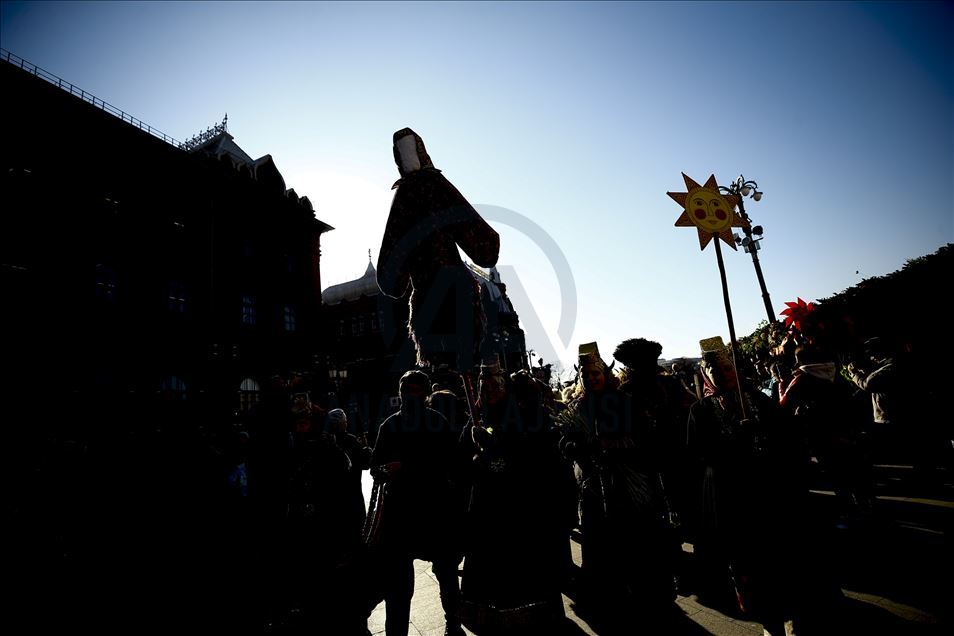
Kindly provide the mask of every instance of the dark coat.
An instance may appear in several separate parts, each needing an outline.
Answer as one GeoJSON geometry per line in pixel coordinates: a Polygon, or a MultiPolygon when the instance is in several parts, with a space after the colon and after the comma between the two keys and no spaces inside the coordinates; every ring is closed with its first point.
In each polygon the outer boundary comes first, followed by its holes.
{"type": "Polygon", "coordinates": [[[372,468],[392,462],[401,462],[400,470],[387,480],[381,527],[382,543],[387,549],[410,553],[417,558],[430,560],[450,549],[459,531],[454,522],[456,517],[453,512],[455,461],[458,457],[458,438],[450,428],[446,419],[436,411],[422,406],[418,409],[405,407],[385,420],[380,426],[371,461],[372,468]]]}

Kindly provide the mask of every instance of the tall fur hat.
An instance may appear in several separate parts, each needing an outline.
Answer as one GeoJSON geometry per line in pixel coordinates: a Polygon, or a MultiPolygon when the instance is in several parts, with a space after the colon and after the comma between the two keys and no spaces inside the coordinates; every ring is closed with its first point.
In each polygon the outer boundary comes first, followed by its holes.
{"type": "Polygon", "coordinates": [[[614,352],[614,358],[630,369],[655,369],[663,347],[657,342],[642,338],[626,339],[618,345],[614,352]]]}

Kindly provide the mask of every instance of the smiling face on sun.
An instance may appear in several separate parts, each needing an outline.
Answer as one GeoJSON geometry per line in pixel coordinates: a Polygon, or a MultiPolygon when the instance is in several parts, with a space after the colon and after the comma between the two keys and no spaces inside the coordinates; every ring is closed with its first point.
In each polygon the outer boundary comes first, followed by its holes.
{"type": "Polygon", "coordinates": [[[719,232],[730,227],[732,220],[732,212],[725,201],[721,196],[703,188],[698,188],[689,192],[687,197],[689,218],[697,227],[710,232],[719,232]]]}
{"type": "Polygon", "coordinates": [[[685,209],[674,225],[678,226],[697,227],[701,249],[704,249],[714,236],[718,236],[734,249],[737,249],[730,228],[744,226],[744,221],[733,211],[739,200],[738,196],[729,194],[723,195],[719,193],[719,187],[713,174],[702,186],[683,173],[688,192],[668,192],[667,194],[685,209]]]}

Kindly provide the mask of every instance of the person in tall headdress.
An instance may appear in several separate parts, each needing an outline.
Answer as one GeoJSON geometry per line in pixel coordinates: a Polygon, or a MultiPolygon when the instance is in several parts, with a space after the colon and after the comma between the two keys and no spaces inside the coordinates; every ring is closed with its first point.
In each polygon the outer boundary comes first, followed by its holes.
{"type": "Polygon", "coordinates": [[[807,487],[802,480],[807,460],[788,420],[769,397],[738,378],[729,348],[722,345],[720,337],[702,341],[702,367],[708,394],[691,407],[688,425],[688,453],[696,459],[701,497],[697,500],[699,524],[693,552],[700,570],[700,596],[730,612],[733,607],[763,624],[766,635],[788,634],[826,594],[839,594],[822,563],[822,550],[818,548],[817,533],[806,507],[807,487]]]}
{"type": "Polygon", "coordinates": [[[652,621],[668,618],[666,599],[672,600],[672,580],[659,579],[660,568],[654,566],[647,555],[663,549],[658,530],[662,507],[657,479],[651,469],[653,449],[650,444],[648,421],[633,410],[632,400],[620,391],[612,369],[601,357],[596,342],[580,345],[578,367],[581,391],[567,411],[556,416],[562,435],[560,444],[565,456],[574,462],[579,485],[583,556],[582,577],[584,598],[595,608],[614,614],[621,607],[640,606],[640,612],[652,621]]]}
{"type": "MultiPolygon", "coordinates": [[[[621,342],[614,351],[614,358],[625,366],[622,374],[626,379],[619,388],[631,403],[634,417],[646,423],[648,436],[643,442],[652,450],[645,456],[652,461],[640,467],[651,475],[656,483],[660,499],[664,506],[665,523],[652,529],[658,530],[658,541],[669,548],[656,550],[649,554],[660,580],[673,581],[682,555],[682,520],[685,516],[687,494],[685,477],[687,472],[685,449],[686,427],[689,410],[696,397],[688,392],[676,377],[664,373],[658,362],[662,351],[661,343],[642,338],[632,338],[621,342]]],[[[672,597],[668,600],[674,600],[676,590],[672,587],[672,597]]]]}
{"type": "Polygon", "coordinates": [[[379,255],[377,273],[379,286],[383,293],[394,298],[402,297],[411,289],[410,302],[409,334],[415,346],[418,366],[433,367],[443,363],[464,373],[478,363],[485,320],[481,306],[479,285],[458,254],[458,246],[480,267],[494,267],[499,251],[499,235],[486,223],[458,190],[435,168],[420,136],[408,127],[393,133],[394,158],[401,177],[393,186],[395,192],[379,255]]]}

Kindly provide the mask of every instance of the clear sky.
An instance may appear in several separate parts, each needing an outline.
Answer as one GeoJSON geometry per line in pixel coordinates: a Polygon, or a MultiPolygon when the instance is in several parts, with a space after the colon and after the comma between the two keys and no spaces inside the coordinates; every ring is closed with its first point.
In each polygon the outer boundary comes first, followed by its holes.
{"type": "MultiPolygon", "coordinates": [[[[567,347],[558,335],[562,292],[568,292],[539,241],[501,222],[501,264],[527,293],[514,293],[520,315],[539,317],[543,333],[529,328],[529,347],[572,361],[579,343],[596,340],[607,360],[618,341],[639,336],[661,341],[665,358],[697,354],[699,338],[728,334],[713,247],[700,252],[695,229],[672,227],[681,210],[665,192],[685,190],[681,171],[701,182],[713,173],[725,185],[741,173],[757,181],[765,197],[745,206],[754,222],[766,228],[760,256],[776,313],[797,296],[811,300],[831,295],[868,277],[887,273],[954,240],[954,60],[949,34],[954,10],[949,3],[477,3],[266,3],[2,2],[2,46],[181,140],[229,115],[229,131],[252,158],[271,153],[289,186],[316,203],[319,218],[337,228],[323,238],[322,272],[325,286],[358,277],[365,271],[368,248],[377,256],[397,172],[390,149],[392,132],[409,125],[422,136],[435,163],[472,203],[510,209],[541,227],[565,255],[575,283],[577,319],[567,347]]],[[[765,315],[750,256],[725,249],[727,273],[738,335],[748,334],[765,315]]]]}

